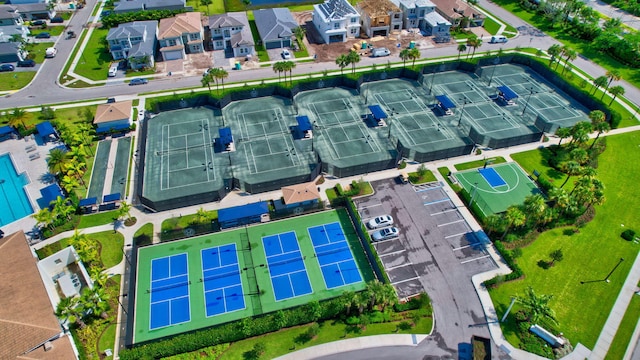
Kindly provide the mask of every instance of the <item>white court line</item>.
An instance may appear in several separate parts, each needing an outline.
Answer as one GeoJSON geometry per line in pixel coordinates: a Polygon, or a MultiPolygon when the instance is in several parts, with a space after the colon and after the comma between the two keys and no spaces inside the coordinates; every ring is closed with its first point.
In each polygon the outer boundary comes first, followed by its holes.
{"type": "Polygon", "coordinates": [[[402,283],[414,280],[418,280],[421,278],[417,276],[415,277],[395,282],[390,283],[393,285],[402,283]]]}
{"type": "Polygon", "coordinates": [[[461,232],[463,233],[459,233],[451,235],[445,237],[445,239],[448,239],[454,237],[463,235],[467,233],[468,232],[461,232]]]}
{"type": "Polygon", "coordinates": [[[465,264],[470,262],[477,261],[483,259],[491,257],[489,256],[491,255],[487,255],[480,257],[469,260],[463,261],[462,260],[461,264],[465,264]]]}
{"type": "Polygon", "coordinates": [[[440,215],[441,214],[445,214],[451,212],[455,212],[459,210],[455,208],[453,209],[445,210],[440,212],[432,213],[431,212],[430,216],[440,215]]]}
{"type": "Polygon", "coordinates": [[[405,249],[401,249],[403,250],[395,251],[390,253],[382,254],[377,255],[381,258],[385,256],[393,255],[398,254],[403,252],[407,252],[406,251],[405,249]]]}
{"type": "Polygon", "coordinates": [[[385,267],[385,270],[389,271],[394,269],[404,267],[413,265],[412,264],[412,262],[408,262],[410,263],[406,263],[401,265],[390,267],[385,267]]]}
{"type": "Polygon", "coordinates": [[[438,224],[437,227],[452,225],[453,224],[462,222],[466,221],[463,219],[459,219],[461,220],[454,221],[447,223],[442,224],[438,224]]]}

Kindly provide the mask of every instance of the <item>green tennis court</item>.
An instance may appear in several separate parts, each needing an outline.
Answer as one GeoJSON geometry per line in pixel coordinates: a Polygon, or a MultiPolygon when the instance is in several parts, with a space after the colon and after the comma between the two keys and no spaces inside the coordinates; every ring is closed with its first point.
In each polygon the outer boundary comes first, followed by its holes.
{"type": "Polygon", "coordinates": [[[346,290],[359,291],[374,277],[346,210],[325,212],[233,230],[177,241],[138,248],[134,324],[134,344],[291,307],[302,305],[314,300],[321,300],[338,296],[346,290]],[[322,253],[317,254],[309,230],[320,226],[329,226],[341,229],[339,234],[332,234],[347,242],[353,254],[353,258],[362,279],[341,285],[327,283],[326,265],[321,258],[322,253]],[[302,291],[292,286],[297,292],[294,296],[287,296],[286,289],[282,286],[280,277],[285,276],[295,280],[306,272],[312,292],[302,291]],[[285,235],[297,241],[297,249],[292,249],[296,244],[283,243],[279,245],[267,242],[285,235]],[[170,268],[173,258],[178,259],[187,258],[187,270],[170,268]],[[289,258],[292,254],[297,256],[282,263],[278,257],[289,258]],[[297,271],[291,261],[303,262],[297,271]],[[284,267],[292,268],[281,274],[276,272],[284,267]],[[188,307],[188,311],[173,309],[178,306],[188,307]],[[274,246],[280,250],[283,254],[274,254],[274,246]],[[271,281],[279,287],[275,291],[271,281]]]}
{"type": "Polygon", "coordinates": [[[487,167],[454,173],[456,179],[465,190],[471,194],[472,201],[476,203],[486,216],[503,212],[510,206],[522,204],[527,196],[534,194],[541,193],[535,184],[524,171],[514,162],[487,167]]]}

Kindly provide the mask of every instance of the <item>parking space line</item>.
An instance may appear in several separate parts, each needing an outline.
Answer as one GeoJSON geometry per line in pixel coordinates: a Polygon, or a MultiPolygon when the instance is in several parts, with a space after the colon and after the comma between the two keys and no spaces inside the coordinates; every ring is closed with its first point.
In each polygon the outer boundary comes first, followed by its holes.
{"type": "Polygon", "coordinates": [[[457,207],[452,209],[446,210],[440,212],[432,213],[429,215],[433,216],[447,213],[452,212],[458,211],[457,207]]]}
{"type": "Polygon", "coordinates": [[[358,212],[360,212],[360,210],[362,210],[370,208],[382,206],[381,202],[380,204],[365,206],[358,208],[358,212]]]}
{"type": "Polygon", "coordinates": [[[478,243],[475,243],[464,246],[452,249],[455,250],[453,251],[460,250],[466,248],[473,247],[477,245],[482,244],[481,242],[476,242],[478,243]]]}
{"type": "Polygon", "coordinates": [[[408,262],[410,263],[407,263],[400,265],[392,267],[386,268],[384,269],[387,270],[391,270],[402,267],[411,266],[412,264],[412,262],[408,262]]]}
{"type": "Polygon", "coordinates": [[[437,227],[440,227],[449,225],[462,222],[466,222],[465,221],[464,219],[459,219],[461,220],[457,220],[452,222],[442,224],[438,224],[437,227]]]}
{"type": "Polygon", "coordinates": [[[442,199],[441,199],[430,202],[423,203],[424,206],[435,204],[445,202],[447,202],[451,200],[448,198],[444,198],[442,199]]]}
{"type": "Polygon", "coordinates": [[[454,235],[445,236],[445,239],[448,239],[454,237],[463,235],[467,233],[468,232],[461,232],[463,233],[452,234],[454,235]]]}
{"type": "Polygon", "coordinates": [[[390,283],[393,285],[402,283],[414,280],[419,280],[419,277],[417,276],[415,277],[395,282],[390,283]]]}
{"type": "MultiPolygon", "coordinates": [[[[397,238],[391,238],[393,239],[389,239],[375,242],[375,244],[378,244],[387,242],[399,239],[397,238]]],[[[371,232],[368,233],[370,234],[374,232],[375,231],[371,231],[371,232]]]]}
{"type": "Polygon", "coordinates": [[[484,259],[490,257],[490,255],[486,255],[481,257],[480,257],[464,261],[461,262],[461,264],[465,264],[470,262],[479,260],[484,259]]]}
{"type": "Polygon", "coordinates": [[[389,253],[383,254],[379,254],[377,255],[381,258],[385,256],[397,254],[404,252],[406,252],[406,250],[404,249],[401,250],[389,253]]]}

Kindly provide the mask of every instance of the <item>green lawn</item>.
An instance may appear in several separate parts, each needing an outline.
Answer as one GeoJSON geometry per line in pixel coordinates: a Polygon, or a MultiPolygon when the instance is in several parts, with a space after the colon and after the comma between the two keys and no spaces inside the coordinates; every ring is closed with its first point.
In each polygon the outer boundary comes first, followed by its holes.
{"type": "MultiPolygon", "coordinates": [[[[532,286],[537,293],[554,295],[549,305],[555,310],[561,329],[574,346],[579,342],[592,349],[638,252],[637,245],[624,240],[619,236],[623,229],[640,229],[640,220],[636,215],[640,209],[640,204],[635,201],[640,195],[636,180],[640,175],[640,164],[626,160],[640,155],[640,133],[629,133],[607,138],[608,149],[599,159],[598,177],[605,183],[606,202],[601,206],[597,206],[595,219],[579,230],[577,234],[569,235],[561,229],[555,229],[544,233],[528,247],[522,249],[522,256],[517,262],[526,275],[524,279],[504,284],[490,291],[498,316],[502,316],[509,304],[512,296],[523,294],[527,286],[532,286]],[[549,258],[549,253],[556,249],[562,249],[565,259],[546,271],[537,266],[537,261],[549,258]],[[581,284],[581,281],[603,280],[621,258],[625,259],[612,275],[610,284],[600,281],[581,284]]],[[[514,345],[519,345],[515,335],[513,315],[503,326],[505,337],[514,345]]],[[[528,163],[540,161],[538,157],[528,163]]],[[[521,157],[533,152],[521,153],[521,157]]],[[[511,314],[519,309],[516,305],[511,314]]]]}
{"type": "Polygon", "coordinates": [[[76,74],[83,76],[92,80],[103,80],[107,79],[108,69],[112,61],[112,58],[106,46],[106,36],[109,30],[105,29],[94,28],[93,32],[75,69],[76,74]]]}
{"type": "Polygon", "coordinates": [[[631,300],[620,325],[611,344],[605,360],[615,360],[623,358],[627,347],[631,340],[631,337],[640,318],[640,296],[634,295],[631,300]]]}
{"type": "Polygon", "coordinates": [[[4,91],[17,90],[21,89],[30,83],[36,73],[35,71],[31,71],[17,72],[8,72],[0,73],[0,91],[4,91]]]}
{"type": "Polygon", "coordinates": [[[491,165],[492,164],[497,164],[504,163],[507,161],[502,157],[495,157],[493,158],[485,159],[468,162],[459,164],[455,164],[454,166],[456,170],[460,171],[477,168],[484,166],[486,161],[489,160],[491,165]]]}
{"type": "Polygon", "coordinates": [[[64,31],[65,27],[63,26],[48,26],[44,29],[40,28],[36,28],[30,29],[30,36],[34,36],[40,33],[47,32],[52,36],[57,36],[61,35],[64,31]]]}
{"type": "Polygon", "coordinates": [[[112,210],[114,211],[102,212],[95,214],[81,216],[80,222],[78,226],[79,229],[88,228],[101,225],[109,224],[114,222],[114,218],[117,218],[118,214],[118,210],[112,210]]]}
{"type": "Polygon", "coordinates": [[[26,48],[29,54],[29,58],[33,59],[38,63],[42,63],[45,58],[45,52],[47,48],[54,46],[54,42],[43,42],[41,43],[28,44],[26,48]]]}
{"type": "Polygon", "coordinates": [[[496,35],[501,25],[492,19],[487,17],[484,22],[484,28],[488,33],[492,35],[496,35]]]}
{"type": "Polygon", "coordinates": [[[147,245],[152,243],[153,239],[153,223],[147,223],[138,229],[134,235],[134,244],[138,246],[147,245]]]}
{"type": "Polygon", "coordinates": [[[408,173],[410,182],[415,185],[431,182],[433,182],[437,180],[435,176],[430,170],[426,170],[425,174],[422,176],[418,176],[418,172],[414,172],[408,173]]]}
{"type": "MultiPolygon", "coordinates": [[[[519,164],[528,174],[532,175],[535,170],[539,172],[541,177],[547,180],[552,184],[556,184],[556,186],[560,186],[567,176],[565,174],[549,166],[547,161],[552,155],[551,151],[547,148],[544,149],[534,150],[511,155],[511,158],[519,164]]],[[[563,188],[570,192],[574,186],[574,182],[570,180],[563,188]]]]}
{"type": "MultiPolygon", "coordinates": [[[[105,350],[110,349],[114,350],[116,331],[117,327],[117,323],[110,323],[107,327],[103,332],[99,339],[98,343],[98,347],[99,353],[104,354],[105,350]]],[[[105,359],[112,359],[112,356],[102,358],[105,359]]],[[[117,309],[114,310],[117,312],[117,309]]]]}
{"type": "MultiPolygon", "coordinates": [[[[88,32],[86,29],[82,29],[82,30],[78,35],[77,33],[78,39],[76,45],[73,50],[69,56],[61,73],[59,79],[61,83],[64,83],[71,79],[71,77],[67,75],[72,62],[75,57],[76,56],[81,44],[86,36],[88,32]]],[[[95,7],[98,8],[98,5],[95,7]]]]}
{"type": "MultiPolygon", "coordinates": [[[[190,226],[196,218],[196,214],[190,214],[182,216],[167,219],[162,222],[161,229],[163,231],[168,230],[179,229],[183,229],[190,226]]],[[[217,210],[213,210],[211,211],[207,211],[208,216],[211,220],[217,218],[217,210]]]]}
{"type": "Polygon", "coordinates": [[[120,233],[113,233],[113,231],[106,231],[103,232],[88,234],[88,237],[99,242],[101,246],[100,251],[100,257],[104,267],[107,269],[120,263],[123,257],[124,236],[120,233]]]}
{"type": "Polygon", "coordinates": [[[194,11],[199,12],[206,16],[207,15],[221,14],[225,13],[224,0],[213,0],[211,5],[207,6],[202,6],[200,0],[187,0],[187,6],[193,7],[194,11]]]}

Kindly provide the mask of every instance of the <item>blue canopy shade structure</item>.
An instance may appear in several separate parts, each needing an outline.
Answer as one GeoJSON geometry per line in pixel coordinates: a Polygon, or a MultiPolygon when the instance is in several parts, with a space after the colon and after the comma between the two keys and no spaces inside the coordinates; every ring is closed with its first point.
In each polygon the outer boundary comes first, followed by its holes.
{"type": "Polygon", "coordinates": [[[224,144],[228,144],[233,142],[233,138],[232,135],[231,130],[228,126],[224,128],[220,128],[219,131],[220,141],[224,144]]]}
{"type": "Polygon", "coordinates": [[[374,119],[378,120],[382,119],[386,119],[388,116],[384,110],[382,109],[380,105],[370,105],[368,107],[372,114],[374,118],[374,119]]]}
{"type": "Polygon", "coordinates": [[[115,193],[113,194],[105,195],[103,198],[103,203],[113,202],[121,200],[121,194],[119,193],[115,193]]]}
{"type": "Polygon", "coordinates": [[[308,117],[304,115],[300,116],[295,117],[298,124],[298,127],[300,131],[305,131],[312,130],[312,126],[308,117]]]}
{"type": "Polygon", "coordinates": [[[267,202],[261,202],[255,203],[229,208],[218,210],[218,220],[221,227],[224,228],[252,223],[260,221],[261,215],[269,213],[267,202]]]}
{"type": "Polygon", "coordinates": [[[117,132],[130,129],[130,125],[126,124],[118,124],[120,125],[116,125],[109,127],[104,127],[96,129],[96,133],[99,134],[107,133],[112,131],[117,132]]]}
{"type": "Polygon", "coordinates": [[[518,95],[506,85],[503,85],[496,88],[501,92],[501,93],[505,100],[510,101],[510,100],[518,98],[518,95]]]}
{"type": "Polygon", "coordinates": [[[15,131],[14,130],[11,126],[10,126],[4,126],[0,127],[0,136],[9,134],[15,131]]]}
{"type": "Polygon", "coordinates": [[[93,206],[97,204],[97,199],[96,197],[93,197],[89,198],[83,199],[79,201],[79,206],[82,207],[93,206]]]}
{"type": "Polygon", "coordinates": [[[54,183],[40,190],[42,197],[42,203],[47,205],[56,200],[59,196],[64,198],[64,196],[61,189],[58,184],[54,183]]]}
{"type": "Polygon", "coordinates": [[[446,110],[456,108],[456,105],[445,95],[436,95],[435,97],[439,102],[441,107],[445,109],[446,110]]]}
{"type": "Polygon", "coordinates": [[[44,137],[45,136],[54,135],[56,134],[55,130],[52,125],[49,121],[46,121],[36,125],[37,133],[44,137]]]}

